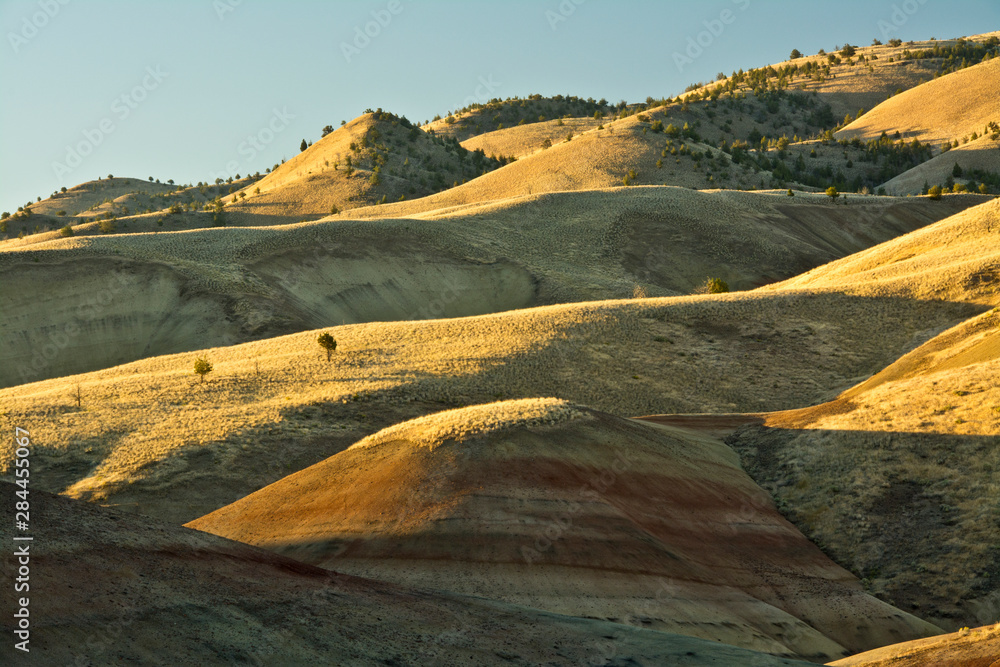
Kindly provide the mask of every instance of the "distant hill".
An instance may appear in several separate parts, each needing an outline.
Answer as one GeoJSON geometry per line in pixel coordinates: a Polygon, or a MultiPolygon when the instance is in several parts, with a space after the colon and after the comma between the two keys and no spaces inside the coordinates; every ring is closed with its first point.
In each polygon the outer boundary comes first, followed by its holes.
{"type": "Polygon", "coordinates": [[[420,198],[452,187],[501,166],[501,162],[460,146],[457,141],[442,139],[427,134],[404,118],[377,109],[333,131],[299,154],[279,166],[261,180],[239,192],[236,201],[228,204],[225,211],[236,223],[269,224],[293,222],[327,216],[335,209],[346,210],[383,201],[420,198]]]}
{"type": "Polygon", "coordinates": [[[613,107],[604,100],[582,99],[575,96],[565,96],[543,97],[539,95],[532,95],[526,98],[493,99],[485,103],[476,103],[437,119],[421,128],[430,133],[464,142],[472,137],[502,129],[562,119],[587,117],[593,119],[596,113],[599,117],[607,117],[626,107],[623,103],[613,107]]]}

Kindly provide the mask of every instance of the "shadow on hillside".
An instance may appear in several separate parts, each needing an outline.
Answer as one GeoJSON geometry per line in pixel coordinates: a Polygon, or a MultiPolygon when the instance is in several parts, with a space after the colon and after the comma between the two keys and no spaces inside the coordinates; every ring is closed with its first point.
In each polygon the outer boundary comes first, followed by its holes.
{"type": "Polygon", "coordinates": [[[996,493],[1000,436],[912,432],[775,428],[748,422],[724,439],[739,455],[746,470],[757,483],[770,492],[783,514],[840,565],[862,578],[871,592],[898,607],[950,629],[995,622],[1000,614],[1000,511],[996,493]]]}

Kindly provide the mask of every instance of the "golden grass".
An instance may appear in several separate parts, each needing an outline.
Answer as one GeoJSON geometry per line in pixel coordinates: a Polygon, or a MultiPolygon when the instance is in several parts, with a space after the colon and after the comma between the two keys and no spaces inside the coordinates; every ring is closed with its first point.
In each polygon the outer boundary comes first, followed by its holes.
{"type": "Polygon", "coordinates": [[[879,105],[835,134],[838,139],[858,136],[864,139],[877,139],[883,131],[891,135],[898,130],[908,142],[915,138],[938,147],[943,142],[956,140],[974,131],[980,133],[989,122],[1000,122],[1000,59],[993,59],[949,74],[897,95],[879,105]]]}
{"type": "MultiPolygon", "coordinates": [[[[942,153],[890,180],[883,184],[887,193],[895,195],[923,193],[923,184],[945,186],[948,179],[952,177],[955,164],[959,165],[965,173],[960,177],[954,177],[954,181],[964,185],[970,180],[976,180],[971,171],[976,169],[988,172],[1000,173],[1000,144],[987,135],[971,141],[949,151],[942,153]]],[[[982,127],[976,133],[982,133],[982,127]]],[[[1000,122],[999,114],[996,122],[1000,122]]]]}

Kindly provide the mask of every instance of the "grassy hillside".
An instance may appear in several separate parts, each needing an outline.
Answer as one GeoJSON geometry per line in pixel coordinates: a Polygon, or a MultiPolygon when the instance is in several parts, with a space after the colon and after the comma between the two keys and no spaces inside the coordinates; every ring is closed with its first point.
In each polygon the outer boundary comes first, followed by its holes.
{"type": "Polygon", "coordinates": [[[473,103],[459,110],[449,113],[443,118],[439,117],[422,127],[425,131],[443,137],[456,139],[460,142],[497,130],[528,125],[561,119],[603,117],[613,115],[625,105],[610,106],[605,100],[582,99],[575,96],[565,96],[543,97],[539,95],[532,95],[526,98],[493,99],[486,103],[473,103]]]}
{"type": "MultiPolygon", "coordinates": [[[[157,234],[122,234],[57,240],[0,253],[0,270],[5,286],[0,298],[6,316],[0,325],[6,340],[0,384],[8,385],[107,367],[145,357],[230,344],[327,326],[358,322],[469,316],[537,305],[598,299],[689,294],[714,276],[738,291],[779,280],[925,225],[974,203],[980,197],[954,196],[940,202],[858,197],[846,205],[829,206],[826,196],[694,191],[675,188],[621,188],[613,190],[533,196],[398,220],[338,220],[268,228],[224,228],[157,234]],[[31,289],[42,282],[51,285],[41,298],[31,289]],[[58,342],[48,349],[37,344],[39,338],[58,342]]],[[[167,216],[172,227],[189,214],[167,216]]]]}
{"type": "Polygon", "coordinates": [[[325,216],[336,210],[348,210],[365,204],[419,198],[446,189],[499,167],[503,163],[480,152],[468,151],[454,141],[428,135],[405,119],[379,109],[365,114],[330,133],[298,155],[279,166],[259,182],[244,188],[225,209],[235,223],[272,224],[292,222],[325,216]]]}
{"type": "Polygon", "coordinates": [[[829,664],[839,667],[919,667],[931,664],[940,667],[967,667],[973,665],[981,665],[992,666],[1000,652],[1000,624],[970,629],[965,628],[958,632],[931,638],[897,644],[856,655],[829,664]]]}

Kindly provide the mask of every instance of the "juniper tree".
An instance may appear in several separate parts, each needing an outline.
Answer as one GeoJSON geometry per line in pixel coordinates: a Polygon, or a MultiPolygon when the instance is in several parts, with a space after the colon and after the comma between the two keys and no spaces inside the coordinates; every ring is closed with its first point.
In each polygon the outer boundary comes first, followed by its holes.
{"type": "Polygon", "coordinates": [[[318,344],[326,351],[328,363],[331,359],[331,355],[336,349],[337,343],[333,336],[329,332],[324,332],[319,335],[317,339],[318,344]]]}

